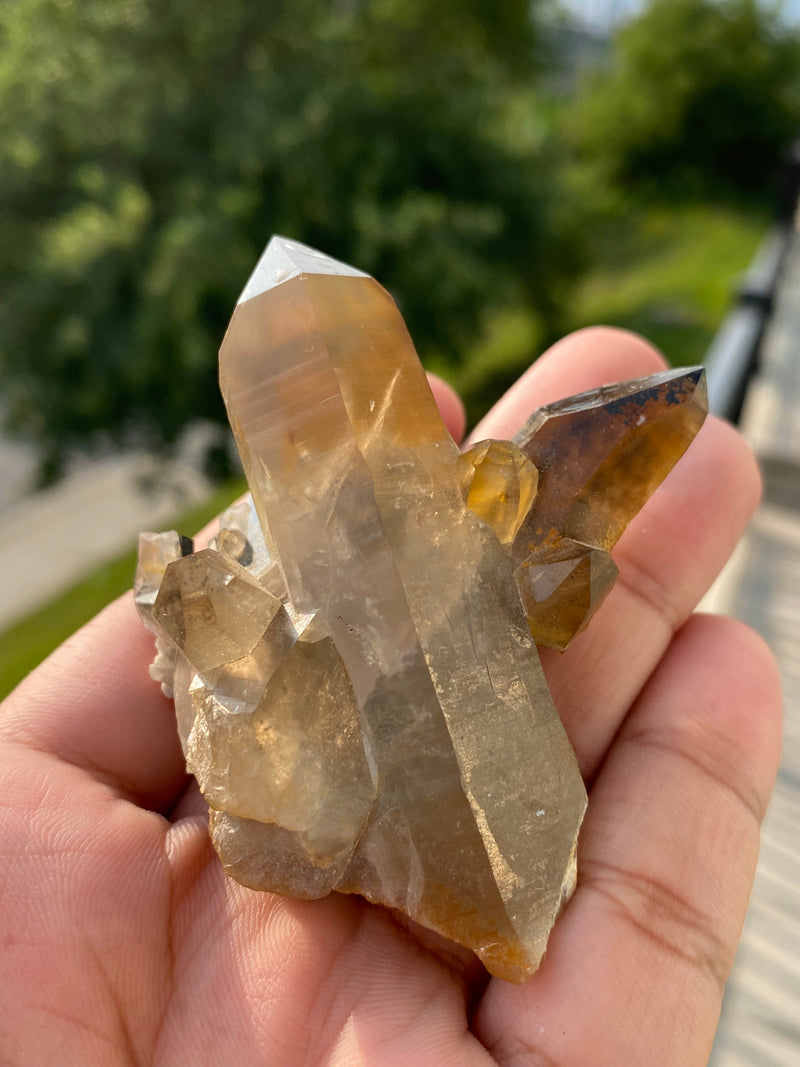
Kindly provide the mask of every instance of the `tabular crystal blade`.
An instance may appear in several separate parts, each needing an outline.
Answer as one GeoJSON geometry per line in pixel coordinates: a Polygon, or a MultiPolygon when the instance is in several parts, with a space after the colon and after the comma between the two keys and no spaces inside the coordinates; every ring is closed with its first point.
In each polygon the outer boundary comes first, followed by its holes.
{"type": "Polygon", "coordinates": [[[537,497],[514,542],[513,555],[520,562],[550,537],[558,534],[598,548],[611,549],[631,520],[681,457],[701,426],[707,412],[706,376],[701,367],[687,370],[673,370],[581,394],[547,406],[537,411],[514,440],[538,469],[540,477],[537,497]]]}

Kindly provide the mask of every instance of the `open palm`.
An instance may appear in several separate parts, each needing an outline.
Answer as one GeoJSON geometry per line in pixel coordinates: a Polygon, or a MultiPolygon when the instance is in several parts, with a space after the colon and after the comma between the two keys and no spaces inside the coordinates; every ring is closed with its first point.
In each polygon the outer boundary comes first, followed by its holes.
{"type": "MultiPolygon", "coordinates": [[[[732,620],[690,614],[729,554],[758,498],[758,474],[747,449],[730,427],[710,419],[685,458],[627,531],[615,552],[621,578],[591,626],[564,654],[542,656],[551,688],[591,793],[580,844],[578,891],[557,923],[542,969],[522,987],[490,979],[471,954],[362,899],[333,895],[322,901],[297,902],[245,889],[225,877],[210,847],[201,797],[185,776],[170,706],[147,676],[153,645],[125,596],[72,638],[10,696],[0,711],[0,989],[0,1063],[14,1065],[357,1065],[436,1067],[500,1064],[536,1067],[680,1067],[706,1064],[754,872],[760,826],[778,760],[780,695],[774,664],[758,638],[732,620]]],[[[632,335],[600,328],[571,336],[535,364],[481,425],[477,436],[510,437],[534,407],[596,385],[659,370],[661,357],[632,335]]],[[[434,383],[447,423],[457,436],[461,417],[451,394],[434,383]]]]}

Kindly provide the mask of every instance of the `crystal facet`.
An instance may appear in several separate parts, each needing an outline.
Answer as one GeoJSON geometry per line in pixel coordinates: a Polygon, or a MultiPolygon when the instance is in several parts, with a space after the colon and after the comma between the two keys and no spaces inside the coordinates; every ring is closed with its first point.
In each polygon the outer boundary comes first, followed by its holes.
{"type": "Polygon", "coordinates": [[[514,441],[539,472],[538,493],[515,536],[510,552],[518,564],[516,576],[536,643],[563,649],[585,626],[612,586],[618,572],[608,553],[628,525],[689,446],[708,413],[705,373],[701,368],[670,371],[598,389],[560,401],[536,411],[514,441]]]}
{"type": "Polygon", "coordinates": [[[311,899],[338,890],[403,910],[414,920],[473,949],[494,975],[521,982],[539,966],[553,922],[576,885],[576,840],[587,799],[576,761],[547,689],[534,642],[564,647],[610,589],[617,571],[607,550],[687,445],[703,418],[698,375],[660,376],[551,406],[533,418],[516,442],[484,441],[462,455],[448,434],[394,301],[371,277],[293,242],[274,237],[241,296],[220,352],[220,383],[253,498],[225,512],[211,548],[185,556],[176,535],[143,535],[136,603],[160,642],[160,681],[174,686],[179,730],[188,764],[209,804],[211,837],[227,872],[248,886],[311,899]]]}
{"type": "Polygon", "coordinates": [[[516,570],[515,575],[532,634],[537,644],[564,650],[574,636],[581,632],[612,587],[618,572],[611,555],[606,551],[581,544],[568,538],[559,538],[554,542],[532,552],[516,570]]]}
{"type": "Polygon", "coordinates": [[[538,470],[515,444],[509,441],[482,441],[462,454],[461,459],[467,478],[467,506],[494,530],[503,546],[512,544],[536,494],[538,479],[538,470]]]}
{"type": "Polygon", "coordinates": [[[707,412],[706,376],[701,368],[665,372],[588,392],[552,404],[535,412],[514,440],[540,472],[539,492],[514,543],[514,558],[522,558],[553,533],[607,550],[613,547],[626,527],[682,455],[701,426],[707,412]]]}

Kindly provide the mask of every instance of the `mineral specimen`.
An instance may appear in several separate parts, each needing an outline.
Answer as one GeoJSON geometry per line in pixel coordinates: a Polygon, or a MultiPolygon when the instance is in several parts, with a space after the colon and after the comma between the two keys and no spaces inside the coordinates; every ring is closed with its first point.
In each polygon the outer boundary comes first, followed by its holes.
{"type": "Polygon", "coordinates": [[[241,296],[220,352],[221,388],[253,496],[224,514],[213,546],[190,555],[176,534],[143,535],[135,600],[159,642],[154,675],[175,697],[178,729],[189,767],[209,804],[211,838],[228,873],[253,888],[313,899],[337,890],[402,910],[418,922],[473,949],[493,975],[521,982],[539,966],[555,918],[576,885],[576,841],[586,802],[584,785],[543,677],[535,642],[564,647],[609,590],[617,572],[607,550],[691,441],[706,412],[702,371],[671,372],[563,401],[537,412],[515,442],[486,441],[461,454],[445,428],[394,300],[371,277],[301,245],[274,237],[241,296]]]}

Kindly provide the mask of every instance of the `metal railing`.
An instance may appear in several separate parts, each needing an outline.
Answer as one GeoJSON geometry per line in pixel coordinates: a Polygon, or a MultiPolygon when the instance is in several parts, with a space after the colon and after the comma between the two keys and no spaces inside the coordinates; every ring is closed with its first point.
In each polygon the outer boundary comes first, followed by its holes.
{"type": "Polygon", "coordinates": [[[738,421],[750,379],[757,369],[761,343],[770,315],[786,252],[793,232],[791,224],[782,222],[775,225],[765,238],[737,287],[735,304],[725,317],[712,342],[705,359],[708,373],[709,407],[712,412],[734,422],[738,421]]]}
{"type": "Polygon", "coordinates": [[[770,317],[786,254],[800,215],[800,138],[786,149],[778,181],[778,220],[760,245],[749,267],[737,285],[734,305],[723,321],[712,342],[705,359],[708,372],[709,406],[711,411],[737,423],[751,377],[757,372],[762,340],[770,317]]]}

